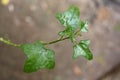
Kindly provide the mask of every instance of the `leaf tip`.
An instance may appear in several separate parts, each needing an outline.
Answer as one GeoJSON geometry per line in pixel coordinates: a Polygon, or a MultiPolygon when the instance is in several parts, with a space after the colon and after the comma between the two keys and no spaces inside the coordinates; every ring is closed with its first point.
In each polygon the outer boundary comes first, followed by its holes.
{"type": "Polygon", "coordinates": [[[58,19],[63,15],[60,13],[56,13],[56,16],[54,16],[58,19]]]}
{"type": "Polygon", "coordinates": [[[88,60],[92,60],[93,58],[93,54],[90,54],[89,57],[87,57],[88,60]]]}

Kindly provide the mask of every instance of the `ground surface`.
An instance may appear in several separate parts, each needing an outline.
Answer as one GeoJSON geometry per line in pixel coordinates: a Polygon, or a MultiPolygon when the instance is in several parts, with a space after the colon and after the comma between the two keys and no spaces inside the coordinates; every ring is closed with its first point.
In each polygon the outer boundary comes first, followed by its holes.
{"type": "Polygon", "coordinates": [[[76,4],[81,10],[81,17],[83,20],[87,19],[90,21],[89,24],[89,32],[84,34],[82,35],[84,35],[83,39],[91,39],[92,42],[90,47],[93,53],[94,57],[93,61],[88,61],[82,57],[81,57],[77,60],[72,60],[72,53],[73,55],[72,45],[69,40],[68,40],[49,46],[53,49],[55,49],[56,55],[56,67],[52,70],[44,70],[36,72],[31,74],[27,74],[23,72],[23,67],[25,59],[26,59],[24,54],[19,49],[0,43],[0,80],[119,80],[120,78],[120,0],[11,0],[9,4],[6,6],[2,6],[4,5],[0,4],[0,37],[3,37],[17,43],[31,43],[37,40],[43,40],[49,41],[58,38],[57,34],[60,30],[64,29],[63,28],[60,24],[55,17],[56,12],[61,12],[65,10],[72,4],[76,4]]]}

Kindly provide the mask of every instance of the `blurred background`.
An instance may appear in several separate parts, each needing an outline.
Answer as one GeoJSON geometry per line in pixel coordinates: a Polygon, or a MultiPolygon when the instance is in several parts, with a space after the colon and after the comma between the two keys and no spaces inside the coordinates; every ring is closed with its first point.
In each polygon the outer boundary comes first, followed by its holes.
{"type": "Polygon", "coordinates": [[[74,60],[72,59],[73,51],[71,42],[68,40],[60,42],[56,44],[50,46],[50,48],[54,49],[56,54],[55,53],[56,64],[55,68],[52,70],[43,70],[36,72],[28,74],[24,73],[23,70],[24,63],[26,58],[24,54],[20,49],[13,47],[7,45],[0,42],[0,80],[120,80],[120,0],[12,0],[4,2],[0,0],[0,37],[3,37],[12,41],[16,43],[32,43],[37,40],[48,41],[55,40],[53,39],[59,38],[58,37],[57,33],[60,31],[64,29],[64,28],[58,21],[55,17],[56,12],[62,12],[66,10],[69,6],[73,4],[78,6],[80,8],[81,14],[81,19],[84,20],[88,19],[89,21],[89,32],[87,33],[83,33],[83,35],[82,39],[90,39],[91,43],[90,48],[93,53],[94,57],[94,59],[90,61],[88,61],[83,57],[78,58],[80,59],[74,60]]]}

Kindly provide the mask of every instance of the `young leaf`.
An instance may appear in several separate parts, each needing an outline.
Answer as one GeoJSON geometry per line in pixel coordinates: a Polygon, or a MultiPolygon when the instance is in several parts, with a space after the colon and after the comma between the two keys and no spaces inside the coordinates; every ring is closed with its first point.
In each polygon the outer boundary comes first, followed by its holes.
{"type": "Polygon", "coordinates": [[[81,25],[81,31],[84,32],[88,32],[87,25],[88,27],[88,21],[83,22],[82,20],[81,25]]]}
{"type": "Polygon", "coordinates": [[[73,29],[72,31],[71,28],[68,27],[66,30],[59,32],[59,35],[62,36],[69,36],[70,40],[73,42],[75,42],[76,41],[74,33],[73,29]]]}
{"type": "Polygon", "coordinates": [[[27,72],[28,73],[36,71],[42,69],[46,69],[44,68],[50,69],[54,68],[55,64],[54,55],[54,51],[50,50],[51,49],[46,49],[42,43],[40,42],[36,42],[33,44],[22,44],[20,48],[21,48],[26,55],[27,57],[27,59],[24,66],[24,72],[27,72]]]}
{"type": "Polygon", "coordinates": [[[73,58],[75,59],[79,57],[79,56],[83,56],[89,60],[90,60],[94,57],[93,56],[89,48],[90,40],[82,40],[79,42],[80,43],[73,46],[74,50],[73,58]]]}
{"type": "Polygon", "coordinates": [[[70,38],[72,42],[76,42],[75,35],[76,34],[74,34],[77,29],[79,28],[81,32],[87,32],[88,31],[87,28],[87,23],[88,25],[87,21],[85,22],[81,21],[79,17],[80,13],[79,8],[73,5],[68,9],[68,10],[63,13],[58,13],[56,16],[58,20],[59,20],[61,24],[65,26],[65,30],[60,32],[59,31],[59,36],[65,36],[65,35],[69,37],[70,38]]]}
{"type": "Polygon", "coordinates": [[[66,28],[69,27],[73,30],[74,30],[79,27],[80,27],[81,23],[81,21],[79,17],[80,12],[78,7],[74,6],[71,6],[68,10],[63,13],[58,13],[56,16],[58,20],[59,20],[61,24],[63,24],[66,28]]]}

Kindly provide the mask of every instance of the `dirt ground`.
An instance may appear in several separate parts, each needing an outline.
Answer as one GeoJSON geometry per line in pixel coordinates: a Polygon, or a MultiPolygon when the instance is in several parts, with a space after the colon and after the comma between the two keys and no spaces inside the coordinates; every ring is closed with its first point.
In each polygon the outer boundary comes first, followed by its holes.
{"type": "Polygon", "coordinates": [[[81,19],[85,20],[86,19],[90,20],[89,21],[89,32],[87,33],[83,33],[83,39],[90,39],[91,43],[90,47],[93,53],[94,57],[95,58],[91,61],[87,61],[85,58],[81,57],[79,59],[75,60],[72,59],[73,52],[72,45],[69,40],[64,41],[50,46],[51,48],[55,50],[56,55],[55,56],[56,61],[56,65],[54,69],[50,70],[43,70],[36,72],[28,74],[27,74],[23,72],[23,68],[26,57],[20,49],[6,45],[0,42],[0,80],[120,80],[120,0],[10,0],[9,4],[5,6],[0,3],[0,37],[3,37],[12,41],[16,43],[31,43],[37,40],[48,41],[55,40],[53,39],[59,38],[58,37],[57,33],[62,30],[65,29],[63,28],[55,17],[56,12],[62,12],[67,9],[70,5],[74,4],[78,6],[80,8],[81,12],[81,19]]]}

